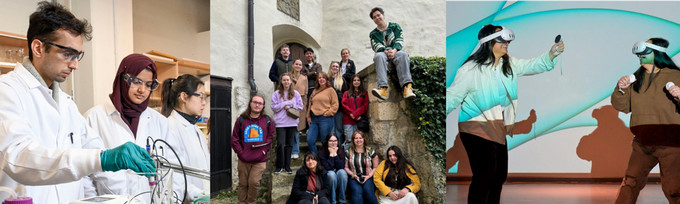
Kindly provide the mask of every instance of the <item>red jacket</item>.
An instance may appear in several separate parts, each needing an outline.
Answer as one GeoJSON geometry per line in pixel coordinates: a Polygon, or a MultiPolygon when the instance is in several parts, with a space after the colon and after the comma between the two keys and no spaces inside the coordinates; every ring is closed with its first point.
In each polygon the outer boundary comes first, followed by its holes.
{"type": "Polygon", "coordinates": [[[349,95],[349,91],[344,91],[342,102],[343,114],[342,125],[355,125],[357,117],[365,114],[368,108],[369,102],[368,95],[367,91],[364,90],[361,97],[356,97],[356,108],[355,105],[355,97],[349,95]],[[353,114],[356,118],[352,119],[349,114],[353,114]]]}
{"type": "Polygon", "coordinates": [[[234,151],[240,160],[246,163],[255,163],[266,162],[267,158],[266,152],[270,151],[271,144],[275,131],[275,127],[270,118],[268,123],[264,115],[260,115],[258,118],[242,117],[239,116],[236,120],[232,133],[231,144],[234,151]]]}

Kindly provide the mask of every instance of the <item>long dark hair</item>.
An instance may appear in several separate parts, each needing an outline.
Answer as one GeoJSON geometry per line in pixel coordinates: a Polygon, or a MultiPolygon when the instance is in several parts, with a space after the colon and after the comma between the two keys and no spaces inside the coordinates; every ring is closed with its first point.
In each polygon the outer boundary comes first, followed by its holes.
{"type": "Polygon", "coordinates": [[[279,84],[277,89],[279,93],[279,96],[283,99],[290,100],[295,97],[295,92],[292,86],[292,78],[290,74],[289,73],[285,73],[281,75],[279,79],[280,79],[278,84],[279,84]],[[284,85],[282,84],[283,80],[283,76],[288,76],[291,81],[291,84],[288,89],[288,93],[287,96],[284,96],[284,85]]]}
{"type": "Polygon", "coordinates": [[[348,95],[348,96],[352,96],[363,97],[365,91],[364,84],[361,78],[358,74],[356,74],[351,77],[351,81],[347,83],[350,83],[351,87],[347,92],[349,92],[348,95]],[[361,82],[359,86],[357,91],[355,91],[354,87],[353,82],[355,78],[359,78],[360,82],[361,82]]]}
{"type": "MultiPolygon", "coordinates": [[[[654,49],[652,49],[654,56],[654,66],[659,69],[669,68],[672,69],[680,70],[676,64],[672,60],[665,52],[661,52],[654,49]]],[[[637,80],[633,84],[633,90],[639,93],[640,88],[641,88],[644,81],[644,76],[646,69],[641,65],[638,69],[634,74],[637,80]]],[[[668,48],[669,42],[662,38],[650,38],[653,44],[661,47],[668,48]]],[[[651,73],[650,80],[648,83],[648,89],[653,79],[654,73],[651,73]]]]}
{"type": "MultiPolygon", "coordinates": [[[[466,63],[469,61],[474,61],[480,68],[482,67],[478,65],[493,65],[495,62],[495,57],[493,54],[492,48],[497,43],[493,39],[480,45],[478,49],[470,56],[466,59],[464,63],[466,63]]],[[[502,26],[496,26],[491,24],[487,24],[479,31],[478,35],[478,39],[481,39],[492,34],[496,32],[497,29],[502,29],[502,26]]],[[[501,57],[503,60],[502,69],[504,76],[511,76],[513,73],[512,69],[510,66],[509,57],[507,53],[501,57]]]]}
{"type": "Polygon", "coordinates": [[[310,153],[305,154],[302,167],[300,168],[304,174],[305,175],[309,175],[311,171],[306,165],[306,161],[309,159],[313,159],[313,160],[317,161],[316,172],[314,173],[318,176],[325,176],[325,170],[321,164],[321,163],[317,154],[312,152],[308,152],[310,153]]]}
{"type": "Polygon", "coordinates": [[[319,152],[323,153],[326,156],[330,154],[328,151],[328,143],[331,137],[335,137],[338,142],[338,151],[337,153],[340,158],[344,158],[344,149],[342,145],[340,145],[340,141],[338,136],[334,133],[330,133],[322,144],[322,148],[319,152]]]}
{"type": "Polygon", "coordinates": [[[197,90],[199,85],[205,85],[200,79],[195,76],[188,74],[184,74],[175,79],[176,78],[169,78],[164,80],[161,93],[162,99],[162,103],[161,112],[164,116],[168,117],[172,111],[178,104],[180,94],[183,92],[187,94],[190,98],[197,90]]]}
{"type": "Polygon", "coordinates": [[[415,168],[411,162],[403,156],[403,154],[400,148],[396,146],[392,146],[387,149],[386,154],[387,158],[385,162],[385,171],[389,170],[389,171],[385,178],[385,184],[390,187],[398,189],[401,189],[408,185],[412,183],[411,179],[407,175],[407,170],[412,174],[416,174],[415,168]],[[389,159],[389,151],[393,150],[397,159],[396,165],[392,163],[389,159]]]}

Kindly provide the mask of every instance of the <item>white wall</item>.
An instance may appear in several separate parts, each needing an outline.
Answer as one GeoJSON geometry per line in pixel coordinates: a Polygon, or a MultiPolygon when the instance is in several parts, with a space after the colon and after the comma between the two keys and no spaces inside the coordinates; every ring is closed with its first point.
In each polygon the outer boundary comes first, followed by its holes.
{"type": "Polygon", "coordinates": [[[84,43],[85,58],[80,62],[80,68],[74,74],[74,95],[80,111],[84,113],[90,108],[96,105],[106,103],[110,100],[108,96],[112,91],[112,85],[116,71],[121,60],[130,53],[132,53],[133,42],[132,35],[132,0],[99,0],[95,1],[71,1],[72,12],[80,18],[87,18],[93,26],[92,41],[84,43]]]}
{"type": "MultiPolygon", "coordinates": [[[[247,26],[248,20],[247,1],[226,2],[213,0],[210,5],[211,15],[211,74],[219,76],[234,78],[233,85],[236,98],[243,92],[238,90],[243,88],[246,99],[249,87],[247,79],[248,72],[247,65],[248,45],[247,26]]],[[[308,34],[316,42],[321,36],[321,25],[322,21],[321,14],[322,8],[321,1],[316,0],[300,6],[300,22],[276,9],[276,1],[263,2],[258,0],[254,4],[254,39],[255,43],[254,58],[255,80],[259,91],[264,95],[268,102],[274,87],[268,77],[268,72],[273,60],[274,46],[294,40],[286,37],[276,38],[272,33],[272,27],[276,25],[292,25],[298,27],[308,34]]],[[[233,116],[237,115],[245,109],[235,105],[239,101],[233,100],[233,116]]]]}
{"type": "MultiPolygon", "coordinates": [[[[412,56],[445,56],[445,2],[433,0],[405,1],[379,1],[375,2],[351,1],[316,1],[301,1],[300,10],[300,22],[276,9],[276,1],[256,1],[254,5],[255,43],[254,59],[255,79],[259,91],[265,94],[267,102],[273,90],[273,86],[267,75],[273,59],[272,55],[280,43],[295,42],[316,48],[317,60],[326,69],[331,61],[340,59],[339,50],[346,47],[351,50],[352,58],[360,69],[372,64],[373,52],[370,47],[368,35],[375,26],[368,14],[373,7],[380,6],[385,10],[386,20],[397,22],[404,28],[405,49],[412,56]],[[277,25],[292,25],[308,36],[273,36],[272,27],[277,25]]],[[[213,0],[210,5],[212,34],[211,54],[212,74],[225,77],[232,77],[235,96],[239,95],[239,88],[249,89],[247,82],[247,17],[247,1],[226,2],[213,0]]],[[[234,117],[244,109],[234,105],[233,110],[234,117]]],[[[239,103],[234,99],[234,104],[239,103]]]]}
{"type": "Polygon", "coordinates": [[[155,50],[181,58],[187,58],[204,62],[209,62],[209,35],[200,33],[209,30],[208,24],[209,16],[208,12],[210,4],[207,0],[194,0],[190,1],[176,0],[169,1],[161,0],[145,0],[143,1],[133,1],[134,52],[138,53],[142,53],[155,50]]]}
{"type": "Polygon", "coordinates": [[[445,42],[446,2],[437,0],[390,1],[386,0],[377,1],[324,1],[323,15],[324,21],[321,41],[322,47],[318,53],[319,62],[324,66],[325,72],[331,61],[337,61],[341,59],[340,52],[341,48],[348,48],[351,53],[351,58],[358,68],[357,72],[373,63],[373,51],[370,44],[369,33],[376,27],[369,15],[370,10],[375,7],[381,7],[385,12],[385,21],[399,23],[403,30],[404,45],[403,49],[411,56],[445,56],[445,42]]]}
{"type": "Polygon", "coordinates": [[[21,1],[11,0],[0,0],[0,12],[4,17],[0,26],[0,31],[10,32],[17,34],[26,35],[28,27],[29,18],[30,14],[36,10],[37,4],[40,0],[25,0],[21,1]]]}

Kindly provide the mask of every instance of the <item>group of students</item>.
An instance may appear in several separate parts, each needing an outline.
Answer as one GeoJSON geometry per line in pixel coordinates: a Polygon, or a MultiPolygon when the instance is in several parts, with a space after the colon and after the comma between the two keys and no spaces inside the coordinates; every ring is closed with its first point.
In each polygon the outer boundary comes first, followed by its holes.
{"type": "Polygon", "coordinates": [[[304,164],[296,173],[289,198],[287,203],[317,203],[321,204],[328,203],[346,203],[346,187],[350,188],[351,203],[418,203],[415,193],[419,191],[421,186],[416,170],[412,163],[405,158],[400,148],[396,146],[392,146],[387,149],[385,160],[380,161],[374,149],[367,145],[364,140],[364,132],[357,130],[353,132],[350,147],[346,150],[338,144],[338,138],[333,132],[328,136],[318,154],[309,151],[304,157],[304,164]]]}
{"type": "MultiPolygon", "coordinates": [[[[292,60],[292,72],[279,74],[277,87],[271,98],[271,107],[275,123],[277,139],[277,161],[275,174],[285,172],[292,174],[290,167],[290,159],[299,157],[299,132],[307,129],[307,141],[310,151],[317,153],[316,140],[325,141],[327,135],[333,133],[340,137],[339,143],[348,145],[352,132],[357,129],[357,121],[365,116],[368,106],[368,94],[363,85],[361,77],[353,73],[354,69],[349,69],[355,65],[349,58],[349,49],[342,49],[343,61],[332,61],[327,73],[319,71],[314,73],[307,68],[303,68],[301,59],[292,60]],[[314,84],[314,88],[309,91],[307,89],[308,84],[314,84]],[[311,81],[307,78],[317,78],[311,81]]],[[[281,55],[287,58],[288,46],[284,45],[280,50],[281,55]]],[[[312,48],[307,48],[307,53],[313,53],[312,48]]]]}
{"type": "MultiPolygon", "coordinates": [[[[276,88],[271,97],[272,119],[264,113],[265,102],[263,97],[258,95],[251,97],[247,108],[235,122],[232,135],[232,147],[239,158],[238,169],[239,178],[238,191],[238,202],[243,203],[254,203],[262,174],[266,166],[267,153],[276,134],[276,166],[273,174],[293,173],[290,164],[291,160],[299,157],[299,132],[307,129],[306,136],[310,152],[304,156],[305,165],[297,172],[289,202],[336,203],[336,191],[338,191],[337,202],[345,203],[345,190],[350,176],[349,186],[352,190],[353,203],[378,203],[374,187],[378,187],[382,202],[395,201],[409,203],[418,203],[414,195],[409,196],[408,192],[418,192],[420,185],[414,169],[405,159],[397,147],[390,148],[388,155],[392,152],[394,162],[381,165],[381,171],[376,173],[377,179],[373,182],[374,172],[380,163],[374,151],[363,143],[364,130],[359,130],[357,126],[358,121],[365,120],[369,102],[368,95],[360,76],[356,75],[356,67],[350,56],[350,49],[342,49],[340,53],[342,60],[331,62],[327,72],[323,72],[322,66],[314,61],[315,57],[313,48],[304,49],[304,61],[300,59],[290,59],[290,47],[284,43],[277,51],[277,55],[270,69],[269,77],[276,88]],[[319,140],[323,142],[323,148],[319,151],[315,143],[319,140]]],[[[404,99],[414,97],[408,54],[402,50],[403,37],[401,27],[397,24],[384,21],[384,11],[377,7],[372,9],[369,15],[377,26],[369,35],[372,47],[375,52],[374,61],[378,78],[378,87],[371,92],[380,100],[388,99],[387,66],[394,63],[404,99]]]]}
{"type": "MultiPolygon", "coordinates": [[[[469,158],[473,175],[468,195],[468,203],[500,203],[502,186],[507,177],[508,167],[508,154],[506,140],[506,135],[511,133],[517,101],[517,80],[519,76],[539,74],[554,69],[555,58],[563,52],[564,44],[561,40],[552,45],[549,52],[530,60],[519,59],[508,56],[508,46],[515,36],[509,28],[489,24],[482,27],[478,34],[479,47],[458,70],[452,85],[447,90],[446,114],[450,113],[456,106],[461,106],[458,122],[460,137],[469,158]]],[[[611,95],[611,103],[615,109],[624,113],[631,113],[630,131],[635,135],[632,144],[632,150],[627,168],[615,203],[635,203],[641,190],[646,184],[648,174],[655,165],[659,164],[662,177],[661,182],[664,193],[670,203],[680,203],[680,166],[677,161],[680,156],[680,136],[678,132],[680,125],[680,115],[677,110],[680,105],[680,87],[674,84],[680,83],[680,70],[667,54],[669,42],[662,38],[652,38],[634,44],[632,51],[638,57],[640,66],[634,74],[621,77],[611,95]]]]}
{"type": "MultiPolygon", "coordinates": [[[[130,198],[138,195],[144,203],[150,199],[150,177],[163,180],[156,173],[157,163],[143,147],[151,145],[149,139],[166,141],[166,151],[171,146],[178,154],[169,155],[168,151],[153,155],[167,158],[171,162],[181,161],[185,165],[208,170],[210,157],[205,136],[195,124],[205,107],[205,84],[195,76],[185,75],[164,81],[162,89],[162,114],[148,107],[150,94],[159,87],[156,66],[150,58],[141,54],[130,54],[121,61],[113,81],[113,88],[106,103],[93,107],[82,116],[71,97],[58,87],[76,69],[84,54],[82,50],[83,40],[91,40],[92,28],[86,20],[80,20],[58,3],[40,2],[36,11],[31,15],[27,34],[29,55],[10,72],[0,76],[0,168],[3,172],[0,177],[0,186],[15,188],[20,185],[26,185],[26,195],[36,203],[67,203],[91,196],[107,194],[121,195],[130,198]]],[[[183,177],[174,176],[174,200],[194,200],[206,189],[200,179],[188,176],[186,185],[183,177]]],[[[0,199],[5,200],[9,195],[1,192],[0,199]]]]}

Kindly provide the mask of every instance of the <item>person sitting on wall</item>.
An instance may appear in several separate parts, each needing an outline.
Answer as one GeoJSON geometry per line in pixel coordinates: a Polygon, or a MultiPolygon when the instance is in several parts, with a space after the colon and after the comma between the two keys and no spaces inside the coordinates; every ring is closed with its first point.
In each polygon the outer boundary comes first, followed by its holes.
{"type": "Polygon", "coordinates": [[[399,84],[403,87],[403,98],[409,98],[417,96],[413,92],[412,83],[413,83],[410,72],[410,65],[408,53],[402,50],[402,46],[403,40],[401,27],[396,23],[384,21],[384,13],[383,9],[379,7],[375,7],[371,11],[369,15],[373,20],[377,27],[371,31],[369,35],[372,48],[375,53],[373,59],[377,76],[378,84],[378,88],[372,89],[372,94],[382,100],[386,100],[388,97],[387,87],[388,88],[387,76],[388,62],[393,63],[396,68],[397,76],[399,80],[399,84]]]}

